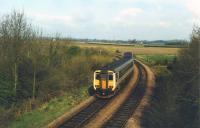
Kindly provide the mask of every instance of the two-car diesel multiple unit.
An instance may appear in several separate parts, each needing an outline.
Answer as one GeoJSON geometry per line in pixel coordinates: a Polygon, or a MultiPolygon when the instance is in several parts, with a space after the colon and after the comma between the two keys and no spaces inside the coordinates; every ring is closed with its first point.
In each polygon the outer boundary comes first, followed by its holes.
{"type": "Polygon", "coordinates": [[[97,97],[104,98],[108,98],[113,96],[120,88],[120,86],[125,79],[129,76],[130,76],[132,71],[133,71],[134,60],[131,52],[126,52],[122,58],[111,63],[103,67],[98,70],[95,70],[94,75],[93,86],[94,92],[97,97]]]}

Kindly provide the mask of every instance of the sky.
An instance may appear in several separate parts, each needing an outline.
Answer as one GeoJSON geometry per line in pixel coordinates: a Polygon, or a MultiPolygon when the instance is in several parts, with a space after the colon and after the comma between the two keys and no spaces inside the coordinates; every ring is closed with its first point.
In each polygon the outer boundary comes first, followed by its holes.
{"type": "Polygon", "coordinates": [[[28,20],[28,21],[42,29],[43,33],[51,35],[57,33],[64,37],[99,39],[120,40],[127,40],[131,39],[144,40],[167,40],[180,39],[189,40],[193,27],[200,24],[200,0],[0,0],[0,16],[11,13],[14,10],[23,10],[28,20]]]}

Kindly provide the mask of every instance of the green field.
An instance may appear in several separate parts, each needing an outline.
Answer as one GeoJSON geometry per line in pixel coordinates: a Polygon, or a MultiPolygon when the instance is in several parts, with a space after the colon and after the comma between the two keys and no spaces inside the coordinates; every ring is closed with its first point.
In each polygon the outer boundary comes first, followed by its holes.
{"type": "Polygon", "coordinates": [[[151,54],[153,55],[136,55],[136,58],[144,62],[145,63],[147,63],[153,66],[154,65],[167,65],[168,63],[172,63],[176,57],[176,55],[155,55],[151,54]]]}

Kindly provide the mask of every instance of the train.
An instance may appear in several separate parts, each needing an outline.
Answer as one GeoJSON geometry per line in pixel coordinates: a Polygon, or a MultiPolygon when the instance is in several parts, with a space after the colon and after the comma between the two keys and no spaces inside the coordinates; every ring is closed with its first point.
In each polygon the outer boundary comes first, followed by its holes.
{"type": "Polygon", "coordinates": [[[96,97],[103,98],[109,98],[115,95],[120,89],[122,85],[132,73],[134,69],[134,61],[133,54],[130,52],[125,52],[121,58],[110,63],[94,71],[93,78],[93,86],[91,86],[90,91],[90,93],[92,89],[92,94],[96,95],[96,97]]]}

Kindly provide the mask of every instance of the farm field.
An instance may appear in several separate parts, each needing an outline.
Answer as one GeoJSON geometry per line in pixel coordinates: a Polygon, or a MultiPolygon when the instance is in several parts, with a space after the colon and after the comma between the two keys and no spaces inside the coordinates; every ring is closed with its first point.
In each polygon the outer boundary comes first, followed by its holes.
{"type": "Polygon", "coordinates": [[[115,52],[117,50],[122,51],[120,52],[130,51],[134,53],[135,54],[166,54],[177,55],[178,52],[180,48],[173,48],[157,47],[151,47],[135,46],[127,46],[113,45],[109,45],[93,44],[89,44],[77,43],[73,43],[73,45],[79,46],[85,48],[100,48],[108,50],[112,52],[115,52]]]}

